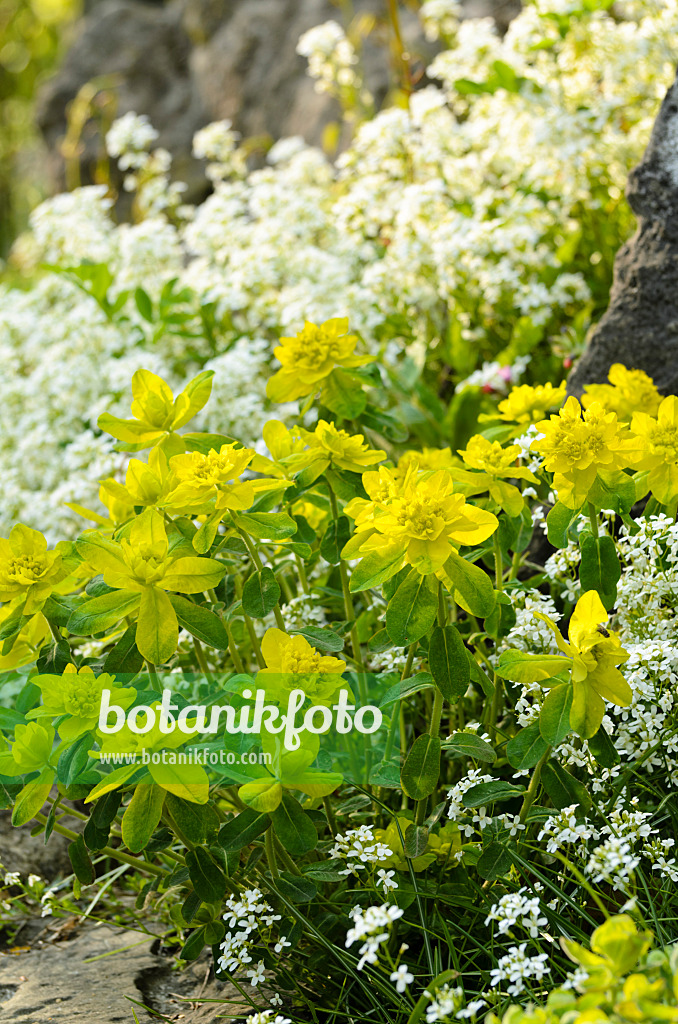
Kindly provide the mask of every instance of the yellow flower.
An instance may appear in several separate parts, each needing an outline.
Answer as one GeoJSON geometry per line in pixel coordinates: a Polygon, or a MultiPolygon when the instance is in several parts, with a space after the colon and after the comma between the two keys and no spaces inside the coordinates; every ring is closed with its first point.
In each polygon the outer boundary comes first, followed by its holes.
{"type": "Polygon", "coordinates": [[[318,326],[306,320],[303,330],[293,337],[282,337],[280,345],[273,350],[281,365],[281,369],[268,380],[267,395],[273,402],[285,402],[304,397],[316,392],[335,367],[354,368],[372,361],[372,357],[353,354],[358,337],[348,334],[348,318],[334,318],[318,326]]]}
{"type": "Polygon", "coordinates": [[[678,398],[669,395],[660,404],[655,418],[644,412],[634,412],[631,429],[641,442],[641,456],[637,467],[642,470],[649,470],[648,485],[655,498],[663,504],[667,504],[678,498],[678,398]]]}
{"type": "Polygon", "coordinates": [[[48,551],[47,542],[42,534],[23,524],[16,524],[11,530],[9,538],[0,538],[0,601],[5,602],[24,597],[23,614],[28,615],[38,611],[58,584],[66,578],[72,570],[73,564],[63,557],[70,546],[61,541],[54,550],[48,551]]]}
{"type": "Polygon", "coordinates": [[[96,677],[91,667],[85,665],[79,669],[71,664],[66,666],[63,675],[48,674],[35,676],[33,681],[42,691],[42,706],[28,712],[26,717],[30,719],[46,717],[70,716],[57,727],[61,739],[71,742],[89,730],[94,729],[98,722],[103,689],[111,690],[110,702],[126,709],[132,704],[136,696],[136,689],[117,686],[114,678],[106,673],[96,677]]]}
{"type": "MultiPolygon", "coordinates": [[[[382,478],[386,486],[372,508],[367,507],[364,500],[355,499],[346,506],[345,513],[356,518],[356,531],[342,551],[344,559],[375,554],[393,560],[393,574],[407,563],[423,575],[434,573],[442,567],[456,546],[482,543],[497,529],[498,521],[494,515],[467,503],[464,495],[453,492],[453,481],[449,472],[440,470],[432,474],[421,474],[414,465],[397,489],[389,486],[387,479],[382,478]]],[[[366,482],[374,494],[381,482],[371,479],[366,482]]]]}
{"type": "Polygon", "coordinates": [[[215,498],[215,510],[230,509],[244,510],[254,502],[255,488],[252,481],[241,482],[237,480],[252,460],[256,453],[250,448],[236,447],[235,443],[223,444],[218,452],[213,449],[206,455],[196,452],[172,456],[170,460],[170,468],[177,484],[161,504],[178,509],[190,510],[204,505],[215,498]]]}
{"type": "Polygon", "coordinates": [[[360,473],[386,458],[386,452],[372,449],[365,442],[362,434],[352,435],[339,428],[332,422],[320,420],[313,432],[300,428],[296,428],[300,437],[308,447],[302,452],[296,451],[280,460],[292,473],[307,469],[310,483],[329,468],[344,470],[360,473]]]}
{"type": "Polygon", "coordinates": [[[532,483],[538,483],[537,479],[527,468],[516,465],[516,460],[521,454],[521,448],[517,445],[512,445],[505,448],[497,441],[490,441],[482,435],[477,434],[470,438],[466,449],[459,452],[465,464],[473,471],[455,470],[454,475],[459,491],[469,496],[487,491],[494,502],[510,516],[519,516],[524,507],[524,500],[520,491],[516,486],[507,482],[504,478],[522,479],[532,483]]]}
{"type": "Polygon", "coordinates": [[[342,673],[346,671],[346,663],[340,659],[321,654],[301,635],[291,636],[277,628],[269,628],[261,641],[261,650],[267,667],[259,671],[257,680],[263,682],[269,696],[278,687],[285,693],[296,688],[302,689],[314,704],[330,700],[343,682],[342,673]]]}
{"type": "Polygon", "coordinates": [[[615,412],[606,412],[599,403],[593,403],[583,414],[577,398],[570,397],[558,414],[537,424],[538,430],[545,436],[534,441],[530,447],[543,456],[545,469],[555,474],[553,482],[559,501],[571,508],[579,508],[586,500],[599,472],[619,471],[637,461],[638,445],[619,424],[615,412]]]}
{"type": "Polygon", "coordinates": [[[637,369],[629,369],[621,363],[616,363],[611,366],[608,376],[609,384],[594,384],[586,385],[582,403],[586,409],[594,402],[599,402],[606,410],[615,412],[620,419],[630,419],[634,412],[640,411],[655,417],[662,399],[652,380],[644,371],[637,369]]]}
{"type": "Polygon", "coordinates": [[[536,616],[546,622],[552,628],[559,649],[573,659],[571,677],[573,688],[573,698],[569,725],[581,736],[587,738],[595,735],[602,721],[605,711],[604,699],[623,707],[629,706],[632,698],[631,688],[616,666],[627,661],[629,657],[616,634],[607,628],[608,615],[597,592],[592,590],[585,593],[578,601],[571,618],[568,631],[569,643],[564,640],[555,623],[543,613],[535,612],[536,616]]]}
{"type": "Polygon", "coordinates": [[[113,621],[138,609],[136,643],[141,654],[154,665],[166,662],[176,649],[178,638],[178,621],[167,591],[187,594],[203,592],[216,586],[225,574],[226,566],[216,560],[183,554],[184,545],[180,544],[170,548],[162,515],[150,507],[135,519],[129,529],[129,535],[118,543],[94,531],[85,532],[76,542],[79,553],[96,572],[102,573],[105,584],[120,591],[119,599],[120,613],[106,601],[110,595],[94,599],[82,606],[92,614],[104,610],[97,602],[103,602],[113,621]]]}
{"type": "Polygon", "coordinates": [[[411,450],[404,453],[397,462],[397,476],[403,479],[407,471],[413,463],[417,464],[420,470],[433,470],[446,469],[450,470],[454,467],[460,465],[460,460],[454,455],[449,447],[440,449],[424,447],[421,451],[411,450]]]}
{"type": "Polygon", "coordinates": [[[102,414],[97,421],[100,428],[126,444],[127,450],[136,451],[161,443],[168,453],[184,451],[184,444],[176,431],[186,424],[207,402],[211,392],[213,371],[204,371],[191,381],[175,400],[169,385],[157,375],[145,369],[135,371],[132,380],[133,401],[131,407],[134,419],[121,419],[109,413],[102,414]]]}
{"type": "Polygon", "coordinates": [[[521,385],[512,389],[507,398],[500,402],[498,406],[498,415],[503,420],[527,426],[543,417],[549,409],[555,408],[561,405],[566,395],[566,382],[564,381],[555,389],[550,382],[544,385],[521,385]]]}

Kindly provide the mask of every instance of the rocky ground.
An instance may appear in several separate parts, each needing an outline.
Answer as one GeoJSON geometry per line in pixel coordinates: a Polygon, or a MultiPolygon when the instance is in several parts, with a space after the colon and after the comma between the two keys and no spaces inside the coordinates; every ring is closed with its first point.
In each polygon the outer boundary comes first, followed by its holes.
{"type": "MultiPolygon", "coordinates": [[[[248,1011],[235,987],[215,981],[210,959],[205,953],[196,963],[177,971],[174,959],[162,949],[160,941],[136,931],[112,925],[74,918],[28,918],[12,936],[12,945],[3,949],[0,944],[0,1024],[79,1024],[133,1024],[135,1011],[139,1024],[160,1020],[180,1021],[184,1024],[209,1024],[248,1011]]],[[[7,813],[0,811],[0,864],[25,876],[35,872],[50,882],[71,872],[66,840],[53,833],[46,848],[41,838],[11,827],[7,813]]]]}

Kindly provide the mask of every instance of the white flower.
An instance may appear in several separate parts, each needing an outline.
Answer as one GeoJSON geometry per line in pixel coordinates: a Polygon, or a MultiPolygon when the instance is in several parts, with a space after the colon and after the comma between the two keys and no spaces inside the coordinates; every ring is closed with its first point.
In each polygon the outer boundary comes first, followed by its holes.
{"type": "Polygon", "coordinates": [[[246,975],[250,979],[250,983],[254,988],[259,984],[264,982],[265,978],[264,963],[261,959],[254,968],[247,970],[246,975]]]}
{"type": "Polygon", "coordinates": [[[378,878],[377,885],[380,885],[383,889],[384,893],[386,894],[390,891],[398,888],[398,883],[394,880],[395,872],[392,870],[387,871],[383,869],[378,869],[377,874],[378,878]]]}
{"type": "Polygon", "coordinates": [[[409,985],[414,979],[414,975],[410,973],[409,969],[405,964],[401,964],[390,976],[390,980],[396,984],[396,990],[400,993],[404,993],[409,985]]]}

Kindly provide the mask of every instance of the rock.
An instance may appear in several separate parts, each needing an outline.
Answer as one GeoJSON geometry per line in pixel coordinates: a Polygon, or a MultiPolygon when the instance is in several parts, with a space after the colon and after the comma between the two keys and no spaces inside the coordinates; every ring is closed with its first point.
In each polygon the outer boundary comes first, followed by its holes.
{"type": "MultiPolygon", "coordinates": [[[[70,842],[54,831],[46,846],[43,835],[32,837],[29,828],[14,828],[11,824],[10,811],[0,811],[0,864],[8,871],[18,871],[25,879],[30,874],[36,874],[49,882],[73,873],[67,850],[70,842]]],[[[73,819],[64,820],[64,824],[73,829],[77,829],[78,825],[73,819]]]]}
{"type": "Polygon", "coordinates": [[[28,951],[18,950],[0,956],[0,1024],[59,1024],[130,1024],[134,1008],[140,1024],[163,1019],[181,1019],[182,1024],[208,1024],[248,1009],[234,986],[210,981],[210,963],[206,955],[183,971],[172,970],[172,960],[155,953],[155,942],[134,931],[82,923],[73,918],[64,923],[51,923],[44,941],[28,951]],[[200,1002],[211,999],[229,1001],[220,1003],[200,1002]]]}
{"type": "Polygon", "coordinates": [[[642,162],[630,173],[627,192],[629,202],[638,219],[638,232],[620,249],[615,262],[614,278],[608,309],[592,333],[585,351],[570,376],[568,386],[570,393],[580,396],[586,383],[605,382],[611,363],[620,362],[630,368],[642,369],[652,377],[659,391],[664,394],[678,394],[678,78],[664,99],[642,162]]]}

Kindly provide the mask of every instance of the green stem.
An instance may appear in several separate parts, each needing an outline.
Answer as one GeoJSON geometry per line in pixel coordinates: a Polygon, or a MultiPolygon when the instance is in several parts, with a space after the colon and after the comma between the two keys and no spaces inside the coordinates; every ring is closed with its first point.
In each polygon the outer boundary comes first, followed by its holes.
{"type": "Polygon", "coordinates": [[[295,555],[295,561],[301,585],[305,594],[310,594],[310,590],[304,564],[299,555],[295,555]]]}
{"type": "Polygon", "coordinates": [[[503,555],[500,543],[498,530],[496,530],[493,536],[494,564],[495,564],[495,584],[496,588],[499,592],[503,592],[503,555]]]}
{"type": "Polygon", "coordinates": [[[444,591],[442,583],[439,580],[438,587],[438,624],[442,627],[446,626],[448,616],[447,609],[447,604],[446,604],[444,591]]]}
{"type": "Polygon", "coordinates": [[[262,654],[259,640],[256,634],[252,620],[247,614],[243,612],[244,621],[246,626],[259,668],[265,668],[265,661],[262,654]]]}
{"type": "Polygon", "coordinates": [[[535,768],[533,772],[527,792],[525,794],[520,812],[520,823],[524,824],[536,797],[540,781],[542,767],[550,756],[552,748],[549,746],[535,768]]]}
{"type": "Polygon", "coordinates": [[[272,826],[270,826],[265,833],[265,850],[268,863],[269,869],[273,878],[277,880],[279,876],[273,839],[273,833],[272,826]]]}
{"type": "Polygon", "coordinates": [[[599,533],[599,525],[597,512],[592,502],[588,502],[587,505],[589,520],[593,537],[598,541],[599,533]]]}
{"type": "MultiPolygon", "coordinates": [[[[128,864],[138,870],[143,871],[158,876],[165,876],[166,872],[161,868],[146,861],[134,857],[123,852],[110,847],[105,847],[97,851],[97,855],[108,857],[115,859],[122,863],[128,864]]],[[[79,838],[79,834],[56,822],[53,827],[56,832],[69,839],[75,841],[79,838]]],[[[43,825],[47,825],[47,817],[40,813],[36,813],[33,817],[43,825]]]]}
{"type": "Polygon", "coordinates": [[[325,810],[328,822],[333,839],[335,839],[338,831],[337,823],[331,801],[328,797],[323,797],[323,806],[325,810]]]}
{"type": "Polygon", "coordinates": [[[149,675],[151,689],[157,692],[162,692],[162,688],[158,676],[155,665],[147,660],[145,660],[146,667],[149,675]]]}
{"type": "Polygon", "coordinates": [[[236,672],[243,674],[245,671],[244,665],[234,642],[229,624],[226,624],[228,639],[229,652],[235,668],[236,672]]]}
{"type": "Polygon", "coordinates": [[[193,637],[194,648],[199,666],[208,683],[213,684],[214,682],[214,678],[208,667],[203,648],[197,637],[193,637]]]}
{"type": "Polygon", "coordinates": [[[64,638],[60,632],[58,627],[53,623],[51,621],[47,620],[52,635],[56,643],[59,644],[64,638]]]}
{"type": "MultiPolygon", "coordinates": [[[[429,736],[434,737],[439,735],[443,705],[443,695],[436,687],[428,732],[429,736]]],[[[428,802],[428,796],[416,802],[415,819],[417,824],[423,823],[428,802]]]]}

